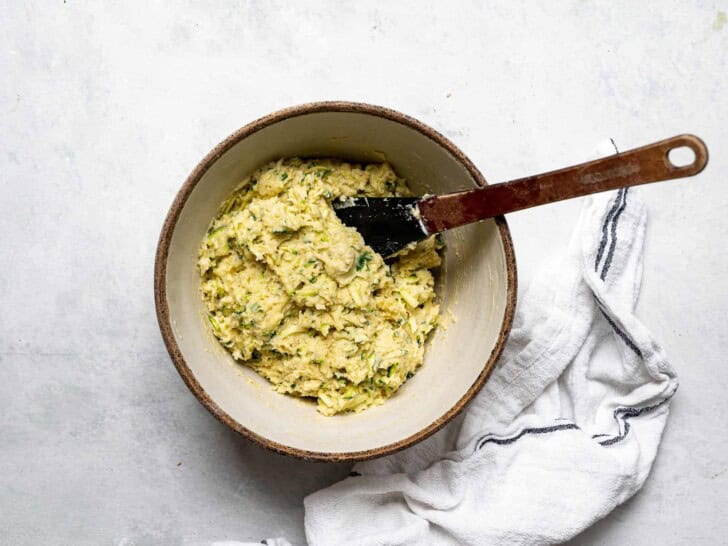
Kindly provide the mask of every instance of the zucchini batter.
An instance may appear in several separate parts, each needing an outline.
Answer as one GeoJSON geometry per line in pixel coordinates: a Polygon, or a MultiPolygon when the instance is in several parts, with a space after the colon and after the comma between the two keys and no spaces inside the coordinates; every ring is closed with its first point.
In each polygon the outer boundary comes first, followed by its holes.
{"type": "Polygon", "coordinates": [[[390,266],[366,244],[356,230],[343,225],[331,207],[331,201],[343,196],[411,196],[406,183],[385,163],[362,166],[335,160],[304,160],[293,158],[270,163],[248,177],[221,207],[199,248],[199,261],[202,293],[213,333],[235,358],[268,379],[279,393],[318,399],[318,411],[325,415],[361,410],[385,402],[423,363],[425,340],[438,322],[439,305],[435,303],[434,280],[430,270],[440,265],[440,241],[433,237],[400,254],[390,266]]]}

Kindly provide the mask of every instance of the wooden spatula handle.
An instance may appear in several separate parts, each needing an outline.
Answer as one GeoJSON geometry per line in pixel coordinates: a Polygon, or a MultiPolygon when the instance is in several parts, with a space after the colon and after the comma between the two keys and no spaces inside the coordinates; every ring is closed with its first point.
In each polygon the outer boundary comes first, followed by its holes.
{"type": "Polygon", "coordinates": [[[419,208],[423,221],[429,232],[433,233],[503,214],[558,201],[619,188],[696,175],[704,169],[708,159],[708,151],[702,140],[695,136],[686,134],[677,136],[645,146],[604,158],[554,171],[468,191],[432,197],[419,202],[419,208]],[[672,163],[667,155],[673,150],[682,147],[690,148],[696,157],[689,165],[677,166],[672,163]]]}

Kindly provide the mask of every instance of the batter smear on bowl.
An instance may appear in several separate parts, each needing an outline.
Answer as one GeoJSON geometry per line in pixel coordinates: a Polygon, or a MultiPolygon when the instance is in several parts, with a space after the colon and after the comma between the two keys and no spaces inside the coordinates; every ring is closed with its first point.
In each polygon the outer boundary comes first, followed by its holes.
{"type": "Polygon", "coordinates": [[[357,230],[343,225],[332,209],[331,202],[341,197],[360,196],[386,197],[412,195],[404,180],[398,177],[388,163],[359,165],[329,159],[307,160],[292,158],[272,162],[249,176],[220,208],[199,249],[199,263],[202,293],[213,333],[233,357],[268,379],[279,393],[318,399],[318,411],[325,415],[363,410],[392,396],[423,362],[426,339],[437,325],[439,308],[435,300],[433,270],[441,264],[439,239],[432,237],[401,253],[390,265],[366,245],[357,230]]]}

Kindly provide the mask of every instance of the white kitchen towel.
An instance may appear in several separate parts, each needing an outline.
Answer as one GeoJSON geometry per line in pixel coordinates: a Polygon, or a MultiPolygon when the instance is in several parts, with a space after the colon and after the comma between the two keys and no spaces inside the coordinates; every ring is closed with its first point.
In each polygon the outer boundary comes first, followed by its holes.
{"type": "MultiPolygon", "coordinates": [[[[313,546],[336,545],[420,545],[553,544],[570,539],[639,491],[652,466],[668,415],[669,401],[678,387],[677,379],[663,351],[633,313],[640,287],[646,210],[634,188],[588,197],[568,248],[544,267],[518,305],[513,328],[503,354],[489,381],[460,418],[426,441],[394,455],[356,465],[351,477],[305,498],[305,524],[308,541],[313,546]]],[[[614,153],[613,142],[598,150],[599,154],[614,153]]]]}

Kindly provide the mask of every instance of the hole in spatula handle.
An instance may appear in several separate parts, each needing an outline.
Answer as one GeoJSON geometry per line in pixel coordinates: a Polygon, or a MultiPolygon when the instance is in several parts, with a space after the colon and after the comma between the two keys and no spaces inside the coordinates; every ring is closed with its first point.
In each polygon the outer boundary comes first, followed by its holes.
{"type": "Polygon", "coordinates": [[[698,138],[692,135],[682,135],[671,142],[669,147],[666,151],[665,157],[668,167],[675,172],[679,171],[681,175],[696,174],[703,170],[707,162],[708,154],[705,144],[698,138]]]}
{"type": "Polygon", "coordinates": [[[695,161],[697,156],[693,150],[685,145],[680,147],[671,149],[668,153],[668,159],[672,165],[677,168],[683,168],[692,165],[695,161]]]}

